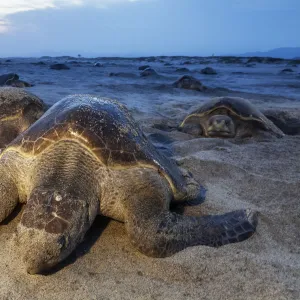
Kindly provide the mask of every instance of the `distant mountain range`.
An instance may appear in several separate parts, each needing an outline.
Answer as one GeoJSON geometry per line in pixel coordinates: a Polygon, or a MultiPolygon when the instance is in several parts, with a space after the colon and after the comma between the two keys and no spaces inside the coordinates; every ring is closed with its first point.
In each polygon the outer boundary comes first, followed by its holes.
{"type": "Polygon", "coordinates": [[[249,56],[268,57],[282,58],[289,59],[299,59],[300,57],[300,47],[284,47],[282,48],[278,48],[274,49],[264,52],[256,51],[258,52],[250,52],[239,55],[240,56],[249,57],[249,56]]]}

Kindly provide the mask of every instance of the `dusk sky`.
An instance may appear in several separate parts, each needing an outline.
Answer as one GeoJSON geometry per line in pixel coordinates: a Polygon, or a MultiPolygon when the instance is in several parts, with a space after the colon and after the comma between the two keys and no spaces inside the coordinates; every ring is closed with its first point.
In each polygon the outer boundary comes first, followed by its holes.
{"type": "Polygon", "coordinates": [[[251,51],[263,51],[280,47],[300,47],[300,0],[294,0],[118,0],[0,0],[0,57],[15,56],[70,55],[80,54],[84,56],[133,56],[156,55],[211,55],[238,54],[251,51]]]}

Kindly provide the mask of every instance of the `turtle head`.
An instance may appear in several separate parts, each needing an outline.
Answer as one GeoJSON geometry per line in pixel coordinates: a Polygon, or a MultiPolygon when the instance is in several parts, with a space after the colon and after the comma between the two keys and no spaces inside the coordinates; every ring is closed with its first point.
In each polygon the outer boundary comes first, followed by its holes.
{"type": "Polygon", "coordinates": [[[233,121],[229,116],[225,115],[212,115],[207,121],[207,125],[206,132],[208,137],[234,137],[235,135],[235,125],[233,121]]]}
{"type": "Polygon", "coordinates": [[[17,240],[23,257],[23,261],[29,274],[33,274],[46,272],[61,261],[71,253],[79,242],[83,239],[84,234],[91,224],[97,211],[90,213],[91,205],[87,199],[77,194],[62,190],[57,190],[45,187],[39,187],[34,189],[29,198],[23,213],[22,218],[17,231],[17,240]]]}

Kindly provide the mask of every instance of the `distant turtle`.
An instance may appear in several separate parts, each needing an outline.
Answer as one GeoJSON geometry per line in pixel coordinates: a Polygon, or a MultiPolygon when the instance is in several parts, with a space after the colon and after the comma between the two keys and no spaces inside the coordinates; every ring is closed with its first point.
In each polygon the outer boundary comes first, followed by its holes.
{"type": "Polygon", "coordinates": [[[240,137],[247,137],[255,135],[260,130],[268,131],[278,137],[283,137],[284,133],[278,128],[247,100],[242,98],[234,97],[216,97],[205,103],[198,109],[193,112],[186,117],[179,127],[182,131],[196,135],[201,135],[205,137],[221,137],[225,138],[240,137]]]}
{"type": "Polygon", "coordinates": [[[94,67],[103,67],[105,66],[101,63],[99,62],[95,62],[97,63],[94,63],[94,67]]]}
{"type": "Polygon", "coordinates": [[[81,241],[97,215],[100,214],[124,222],[131,243],[144,254],[155,257],[163,257],[171,255],[189,246],[197,245],[220,246],[226,244],[245,240],[254,233],[257,221],[256,214],[248,210],[239,210],[222,215],[198,217],[192,216],[183,216],[169,211],[170,201],[178,202],[201,198],[203,190],[190,174],[162,155],[147,139],[124,106],[113,100],[89,95],[74,95],[67,97],[53,105],[42,117],[5,149],[0,158],[0,222],[9,216],[18,202],[26,204],[17,232],[16,240],[28,272],[32,274],[42,272],[52,267],[67,257],[81,241]]]}
{"type": "Polygon", "coordinates": [[[55,63],[57,64],[52,64],[50,67],[50,69],[57,70],[68,70],[71,68],[69,67],[65,64],[59,63],[55,63]]]}
{"type": "Polygon", "coordinates": [[[200,73],[208,75],[213,75],[217,74],[216,70],[210,67],[206,67],[200,71],[202,72],[200,73]]]}
{"type": "Polygon", "coordinates": [[[0,75],[0,86],[3,86],[10,85],[14,82],[18,80],[19,80],[19,76],[17,74],[13,73],[10,73],[6,74],[0,75]]]}
{"type": "Polygon", "coordinates": [[[7,73],[9,74],[0,75],[0,86],[11,86],[20,88],[29,87],[33,86],[33,85],[21,80],[19,80],[19,76],[17,74],[13,73],[7,73]]]}
{"type": "Polygon", "coordinates": [[[208,88],[202,84],[199,80],[193,77],[188,75],[185,75],[172,84],[174,87],[179,88],[185,89],[194,90],[202,92],[207,90],[208,88]]]}
{"type": "Polygon", "coordinates": [[[46,109],[46,107],[42,100],[36,96],[24,90],[21,90],[17,88],[7,87],[2,87],[0,90],[0,148],[3,148],[9,143],[18,135],[25,130],[34,122],[39,119],[46,109]]]}
{"type": "Polygon", "coordinates": [[[145,69],[152,68],[148,65],[143,65],[139,67],[138,70],[144,71],[145,69]]]}
{"type": "Polygon", "coordinates": [[[191,71],[187,68],[177,68],[175,72],[182,73],[183,72],[184,73],[189,72],[191,71]]]}
{"type": "Polygon", "coordinates": [[[158,76],[158,74],[153,68],[149,67],[145,69],[141,72],[140,76],[143,77],[154,76],[158,76]]]}
{"type": "Polygon", "coordinates": [[[289,68],[286,68],[282,70],[278,73],[281,74],[290,74],[294,72],[293,69],[289,68]]]}

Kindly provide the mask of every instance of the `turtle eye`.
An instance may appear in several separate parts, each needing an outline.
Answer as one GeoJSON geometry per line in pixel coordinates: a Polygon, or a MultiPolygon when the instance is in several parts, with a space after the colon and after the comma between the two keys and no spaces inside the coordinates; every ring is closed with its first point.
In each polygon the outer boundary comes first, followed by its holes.
{"type": "Polygon", "coordinates": [[[226,126],[229,126],[230,125],[230,121],[228,120],[226,120],[225,123],[226,126]]]}

